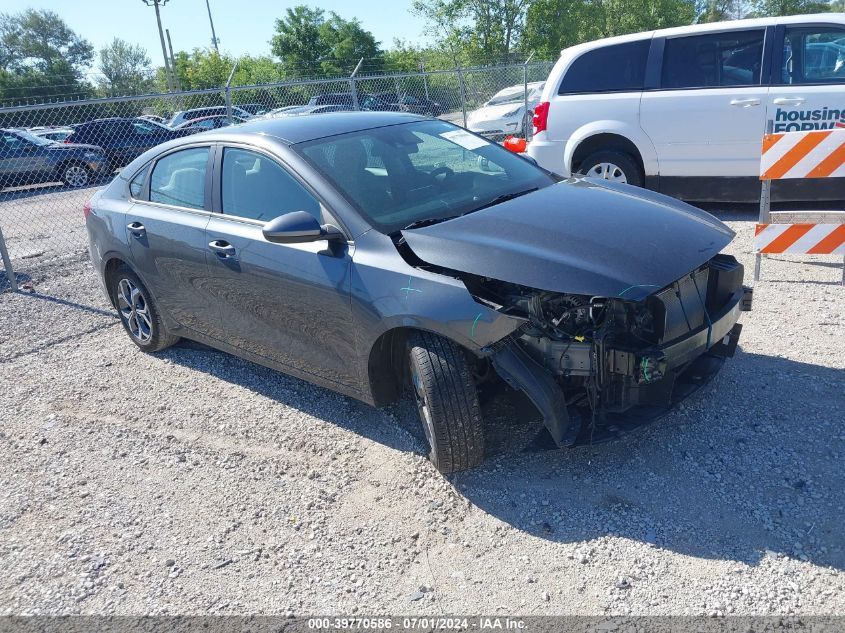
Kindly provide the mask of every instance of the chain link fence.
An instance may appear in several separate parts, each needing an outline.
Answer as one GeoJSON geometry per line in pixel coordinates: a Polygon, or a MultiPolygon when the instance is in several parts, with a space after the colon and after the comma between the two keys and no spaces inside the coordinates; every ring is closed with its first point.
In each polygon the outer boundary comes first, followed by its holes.
{"type": "Polygon", "coordinates": [[[8,274],[9,265],[24,279],[32,272],[69,259],[85,258],[87,243],[82,207],[97,189],[107,184],[122,167],[148,149],[167,140],[259,117],[313,116],[337,110],[405,111],[447,120],[499,141],[507,135],[529,136],[531,111],[539,99],[538,82],[544,81],[552,66],[551,61],[502,66],[408,73],[309,80],[165,94],[85,100],[0,108],[0,228],[8,256],[0,271],[0,288],[8,289],[16,279],[8,274]]]}

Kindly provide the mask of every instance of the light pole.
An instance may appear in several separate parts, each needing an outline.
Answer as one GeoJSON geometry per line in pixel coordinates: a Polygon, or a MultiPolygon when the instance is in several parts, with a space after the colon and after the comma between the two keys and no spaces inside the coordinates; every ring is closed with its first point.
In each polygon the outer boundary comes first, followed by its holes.
{"type": "Polygon", "coordinates": [[[210,7],[209,0],[206,0],[208,14],[212,35],[211,41],[215,51],[219,54],[218,43],[216,36],[210,7]]]}
{"type": "Polygon", "coordinates": [[[165,66],[168,87],[170,92],[175,92],[175,86],[173,72],[169,59],[162,26],[159,7],[166,4],[169,0],[141,0],[148,6],[154,6],[156,15],[161,45],[165,66]]]}

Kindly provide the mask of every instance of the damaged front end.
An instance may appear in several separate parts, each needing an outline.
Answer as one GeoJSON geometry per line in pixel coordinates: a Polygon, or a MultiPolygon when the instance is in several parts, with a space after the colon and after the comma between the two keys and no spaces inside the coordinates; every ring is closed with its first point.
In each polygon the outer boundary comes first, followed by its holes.
{"type": "Polygon", "coordinates": [[[733,356],[740,335],[739,312],[751,309],[751,289],[743,287],[743,267],[733,257],[720,254],[681,278],[637,301],[626,299],[626,289],[614,297],[584,296],[543,291],[472,275],[461,275],[474,299],[505,314],[525,319],[524,325],[508,337],[485,349],[499,375],[513,387],[522,390],[539,410],[557,446],[571,446],[608,440],[659,416],[715,375],[725,358],[733,356]]]}

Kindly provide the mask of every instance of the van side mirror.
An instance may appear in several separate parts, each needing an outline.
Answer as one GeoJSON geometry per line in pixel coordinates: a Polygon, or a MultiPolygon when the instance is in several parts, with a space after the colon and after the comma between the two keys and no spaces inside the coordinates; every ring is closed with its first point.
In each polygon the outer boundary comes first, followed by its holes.
{"type": "Polygon", "coordinates": [[[340,240],[344,239],[343,233],[336,227],[332,225],[321,225],[313,215],[305,211],[293,211],[277,217],[267,222],[262,231],[266,240],[273,243],[302,243],[323,240],[340,240]]]}

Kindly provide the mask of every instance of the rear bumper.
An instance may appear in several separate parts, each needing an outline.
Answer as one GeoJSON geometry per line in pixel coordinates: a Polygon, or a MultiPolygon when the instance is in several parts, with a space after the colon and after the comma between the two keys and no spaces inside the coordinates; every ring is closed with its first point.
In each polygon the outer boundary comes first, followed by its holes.
{"type": "Polygon", "coordinates": [[[534,138],[528,145],[527,150],[527,154],[536,160],[540,167],[565,177],[570,177],[571,174],[565,165],[564,156],[566,145],[566,141],[557,141],[545,140],[541,138],[534,138]]]}

